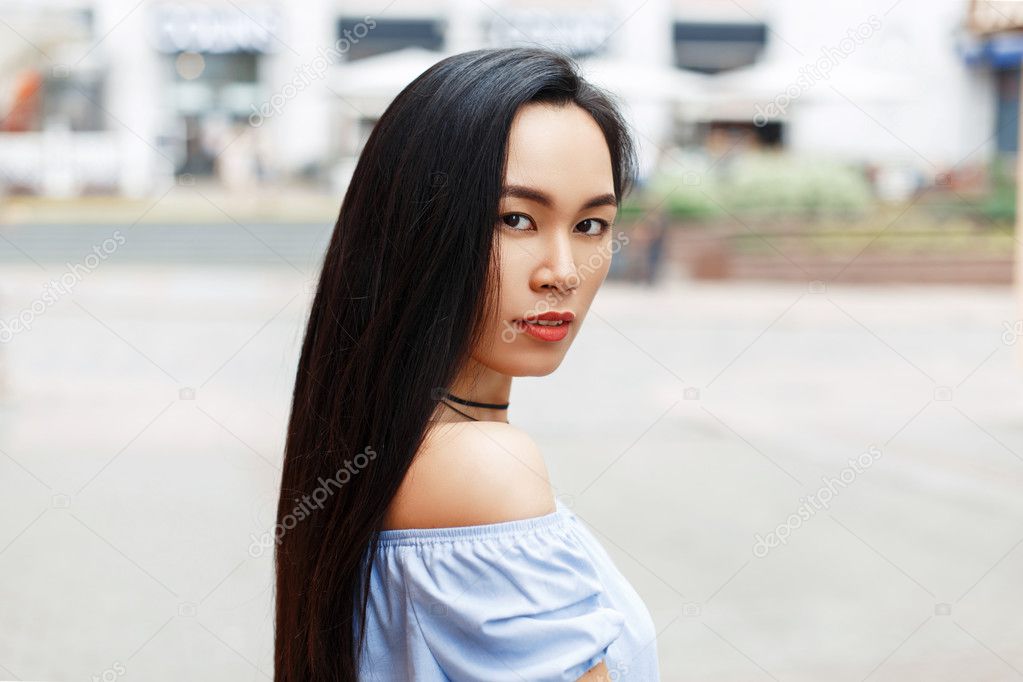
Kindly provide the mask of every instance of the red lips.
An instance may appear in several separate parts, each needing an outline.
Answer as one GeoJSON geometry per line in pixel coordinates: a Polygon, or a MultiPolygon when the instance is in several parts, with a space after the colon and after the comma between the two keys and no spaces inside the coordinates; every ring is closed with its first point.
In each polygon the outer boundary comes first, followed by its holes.
{"type": "Polygon", "coordinates": [[[525,319],[516,321],[516,326],[522,331],[539,340],[551,342],[559,341],[567,337],[570,324],[576,316],[570,312],[549,311],[538,315],[531,316],[525,319]],[[540,320],[547,321],[558,321],[563,323],[558,326],[544,326],[536,323],[540,320]]]}
{"type": "Polygon", "coordinates": [[[530,315],[523,319],[526,321],[538,320],[571,322],[575,319],[575,315],[571,312],[567,311],[563,312],[554,311],[550,311],[537,315],[530,315]]]}

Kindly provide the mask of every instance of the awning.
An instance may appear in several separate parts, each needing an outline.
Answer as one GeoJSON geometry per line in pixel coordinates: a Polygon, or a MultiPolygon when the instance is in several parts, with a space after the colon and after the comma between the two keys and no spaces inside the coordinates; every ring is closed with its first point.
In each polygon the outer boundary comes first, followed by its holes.
{"type": "Polygon", "coordinates": [[[984,65],[996,68],[1010,68],[1019,66],[1023,58],[1023,33],[1017,33],[1013,32],[994,35],[960,43],[957,47],[958,51],[964,62],[970,65],[984,65]]]}

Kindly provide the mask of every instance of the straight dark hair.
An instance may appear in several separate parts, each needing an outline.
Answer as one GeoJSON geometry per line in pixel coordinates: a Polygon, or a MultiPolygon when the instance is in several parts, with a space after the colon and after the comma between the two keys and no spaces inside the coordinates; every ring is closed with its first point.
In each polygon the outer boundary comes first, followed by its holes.
{"type": "Polygon", "coordinates": [[[401,91],[376,124],[362,152],[345,196],[326,252],[299,359],[288,428],[277,519],[274,682],[356,681],[369,592],[368,559],[377,551],[376,532],[425,435],[430,416],[481,336],[483,325],[499,299],[494,237],[510,127],[517,110],[525,103],[575,104],[589,113],[602,130],[610,151],[615,193],[619,203],[635,182],[635,148],[615,100],[580,77],[577,62],[562,53],[538,47],[478,49],[441,59],[401,91]],[[317,500],[314,509],[299,501],[317,500]]]}

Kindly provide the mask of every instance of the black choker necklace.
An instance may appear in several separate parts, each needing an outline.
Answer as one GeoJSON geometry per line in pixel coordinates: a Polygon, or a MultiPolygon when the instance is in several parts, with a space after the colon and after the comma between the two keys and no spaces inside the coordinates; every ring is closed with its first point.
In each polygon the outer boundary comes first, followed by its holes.
{"type": "Polygon", "coordinates": [[[445,392],[446,397],[456,402],[467,406],[497,409],[506,409],[509,407],[509,403],[501,404],[496,404],[471,401],[459,398],[449,392],[445,392]]]}
{"type": "MultiPolygon", "coordinates": [[[[510,403],[501,404],[485,403],[466,400],[453,395],[449,392],[445,391],[445,397],[466,406],[496,409],[507,409],[510,403]]],[[[442,399],[443,403],[453,410],[473,421],[479,421],[478,419],[459,410],[442,399]]]]}

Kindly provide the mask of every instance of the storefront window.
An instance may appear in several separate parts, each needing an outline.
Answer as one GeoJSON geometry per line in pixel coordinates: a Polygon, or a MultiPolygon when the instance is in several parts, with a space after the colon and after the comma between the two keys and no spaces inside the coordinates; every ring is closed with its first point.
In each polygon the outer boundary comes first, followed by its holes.
{"type": "Polygon", "coordinates": [[[183,143],[183,151],[177,172],[198,175],[208,175],[216,172],[216,161],[220,152],[229,146],[250,113],[252,104],[258,100],[259,53],[238,51],[226,53],[197,53],[185,52],[166,56],[165,67],[172,86],[172,105],[183,143]]]}
{"type": "Polygon", "coordinates": [[[366,32],[358,27],[365,21],[363,17],[343,17],[338,20],[337,29],[337,40],[355,35],[360,36],[358,40],[351,41],[345,59],[351,61],[410,47],[418,47],[430,50],[441,50],[444,42],[442,26],[438,20],[428,19],[393,19],[375,18],[372,30],[366,32]]]}
{"type": "Polygon", "coordinates": [[[715,73],[752,64],[757,61],[766,43],[767,26],[760,23],[739,24],[732,23],[688,22],[680,21],[674,24],[674,66],[706,73],[715,73]]]}

